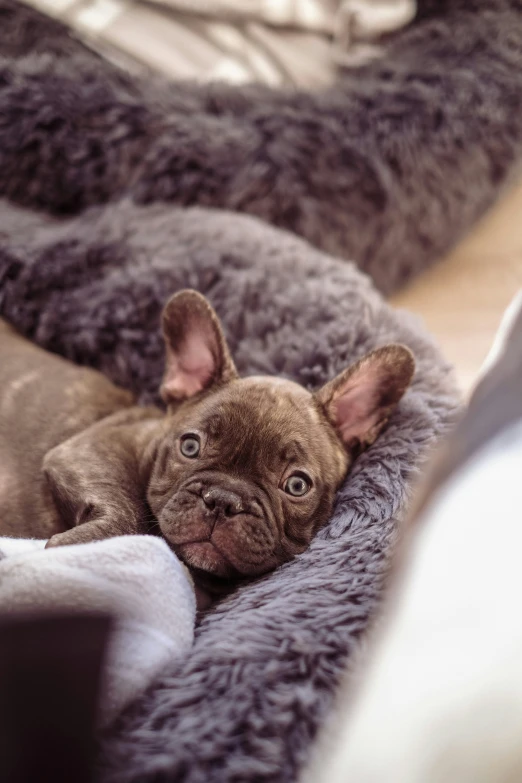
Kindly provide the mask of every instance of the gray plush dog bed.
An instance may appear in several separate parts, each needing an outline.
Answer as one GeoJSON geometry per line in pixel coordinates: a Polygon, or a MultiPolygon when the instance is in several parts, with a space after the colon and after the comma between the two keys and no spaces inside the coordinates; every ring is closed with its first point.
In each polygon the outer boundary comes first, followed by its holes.
{"type": "Polygon", "coordinates": [[[449,368],[415,320],[386,306],[367,278],[351,264],[332,258],[304,241],[248,216],[198,207],[180,208],[163,202],[211,204],[252,212],[300,232],[329,249],[358,252],[360,262],[385,289],[422,265],[446,245],[487,205],[515,162],[520,146],[518,79],[509,67],[519,52],[513,2],[489,3],[488,36],[481,20],[466,37],[463,24],[474,17],[461,3],[429,5],[389,62],[364,71],[323,96],[273,94],[256,88],[241,91],[135,83],[77,45],[58,24],[39,25],[39,17],[9,0],[0,1],[0,159],[0,191],[11,200],[0,203],[0,313],[43,346],[101,370],[145,400],[156,399],[164,356],[158,326],[160,308],[172,291],[189,286],[206,293],[222,319],[240,373],[276,373],[315,388],[372,347],[398,339],[411,347],[418,361],[415,382],[382,437],[358,461],[339,495],[332,519],[302,556],[223,602],[201,621],[190,659],[169,669],[103,740],[99,782],[269,783],[294,781],[331,703],[338,677],[352,658],[379,604],[391,549],[410,483],[431,444],[453,422],[457,398],[449,368]],[[469,102],[447,103],[448,87],[468,87],[469,102]],[[313,140],[319,143],[326,167],[313,173],[313,140]],[[304,137],[280,138],[281,119],[304,137]],[[422,77],[408,77],[423,47],[422,77]],[[465,144],[467,120],[478,119],[465,144]],[[454,27],[439,14],[456,14],[454,27]],[[254,159],[264,161],[265,168],[252,169],[254,159]]]}
{"type": "Polygon", "coordinates": [[[161,305],[172,291],[191,285],[207,295],[223,320],[238,368],[243,373],[278,373],[316,388],[355,358],[381,343],[398,340],[413,348],[417,363],[416,380],[384,434],[357,462],[338,498],[333,517],[301,557],[229,598],[206,616],[197,630],[195,645],[187,661],[171,667],[106,739],[100,781],[184,781],[197,782],[294,781],[326,712],[342,669],[353,654],[379,603],[391,547],[411,478],[418,469],[427,447],[448,427],[455,413],[456,398],[450,370],[415,320],[388,307],[365,278],[350,264],[338,262],[300,240],[250,217],[197,209],[178,210],[158,204],[142,208],[125,201],[60,222],[3,203],[0,207],[0,313],[41,344],[81,362],[100,367],[115,380],[140,392],[142,400],[155,399],[162,371],[163,351],[158,325],[161,305]]]}
{"type": "Polygon", "coordinates": [[[381,61],[341,75],[337,84],[325,92],[280,92],[261,87],[199,86],[129,78],[76,43],[59,24],[36,22],[37,15],[11,0],[0,0],[0,193],[25,205],[67,214],[127,194],[140,203],[167,201],[180,205],[210,206],[249,213],[297,233],[331,254],[357,261],[382,291],[389,292],[443,254],[490,205],[522,157],[522,2],[518,0],[420,0],[416,22],[392,38],[381,61]]]}

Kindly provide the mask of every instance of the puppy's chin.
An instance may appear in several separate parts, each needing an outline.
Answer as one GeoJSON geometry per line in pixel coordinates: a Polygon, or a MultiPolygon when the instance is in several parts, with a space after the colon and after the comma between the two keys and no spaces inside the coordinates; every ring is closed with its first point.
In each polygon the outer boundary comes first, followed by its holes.
{"type": "Polygon", "coordinates": [[[174,550],[179,557],[187,566],[224,578],[233,578],[237,573],[224,556],[218,551],[210,540],[176,545],[173,546],[174,550]]]}

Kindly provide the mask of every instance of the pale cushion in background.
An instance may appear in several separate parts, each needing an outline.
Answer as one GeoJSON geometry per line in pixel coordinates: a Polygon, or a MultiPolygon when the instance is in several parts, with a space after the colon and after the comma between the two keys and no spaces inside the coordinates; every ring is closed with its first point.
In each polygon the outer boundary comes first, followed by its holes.
{"type": "Polygon", "coordinates": [[[346,66],[355,65],[379,55],[379,40],[409,23],[415,16],[416,0],[156,0],[150,3],[125,0],[29,0],[33,6],[64,21],[72,27],[92,46],[108,54],[107,46],[175,79],[196,79],[202,81],[221,79],[233,83],[259,82],[272,86],[292,86],[316,88],[333,83],[340,62],[346,66]]]}

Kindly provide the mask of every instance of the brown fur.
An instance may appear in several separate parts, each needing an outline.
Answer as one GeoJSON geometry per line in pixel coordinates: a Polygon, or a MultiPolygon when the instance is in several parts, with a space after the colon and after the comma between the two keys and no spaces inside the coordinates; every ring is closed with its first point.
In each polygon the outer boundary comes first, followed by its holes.
{"type": "Polygon", "coordinates": [[[335,493],[360,449],[373,441],[410,382],[414,365],[410,352],[400,345],[377,349],[314,395],[293,382],[267,377],[239,379],[215,313],[205,299],[194,292],[182,292],[171,298],[163,313],[163,328],[167,351],[162,393],[169,411],[137,407],[130,394],[117,388],[97,372],[77,367],[28,343],[3,322],[0,327],[0,535],[49,537],[48,546],[79,543],[125,533],[160,532],[203,584],[212,591],[270,570],[304,550],[331,512],[335,493]],[[301,497],[288,494],[289,477],[305,480],[306,491],[301,497]],[[187,456],[182,450],[186,438],[196,442],[198,456],[187,456]]]}

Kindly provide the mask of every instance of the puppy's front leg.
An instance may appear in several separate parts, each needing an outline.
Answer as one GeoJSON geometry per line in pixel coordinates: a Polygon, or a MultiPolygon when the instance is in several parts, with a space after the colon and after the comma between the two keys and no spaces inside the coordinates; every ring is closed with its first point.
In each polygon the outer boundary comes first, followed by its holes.
{"type": "Polygon", "coordinates": [[[98,519],[94,519],[60,533],[54,535],[46,542],[46,548],[52,547],[85,543],[108,538],[120,535],[124,535],[134,533],[145,533],[146,530],[140,529],[138,525],[131,527],[126,520],[125,526],[121,524],[110,515],[102,516],[98,519]]]}
{"type": "Polygon", "coordinates": [[[146,533],[151,521],[144,498],[144,492],[136,465],[132,458],[132,444],[121,440],[115,441],[113,432],[108,431],[109,437],[104,437],[106,433],[100,426],[96,431],[84,433],[52,449],[44,459],[43,470],[51,496],[60,518],[63,532],[58,532],[49,539],[46,547],[83,543],[126,534],[146,533]]]}

